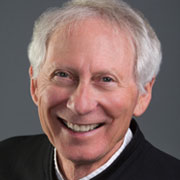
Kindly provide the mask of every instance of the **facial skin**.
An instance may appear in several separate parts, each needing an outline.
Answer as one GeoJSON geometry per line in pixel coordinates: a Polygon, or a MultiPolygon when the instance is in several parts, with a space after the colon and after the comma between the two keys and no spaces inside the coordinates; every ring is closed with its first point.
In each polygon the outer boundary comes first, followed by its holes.
{"type": "MultiPolygon", "coordinates": [[[[121,145],[133,115],[138,116],[144,112],[150,102],[151,96],[151,91],[153,83],[150,83],[146,86],[147,94],[140,94],[137,87],[134,76],[135,49],[131,40],[129,33],[121,30],[118,32],[113,31],[110,26],[98,19],[88,19],[77,26],[75,30],[70,33],[66,39],[62,37],[62,33],[59,29],[51,36],[48,45],[45,63],[42,67],[37,79],[31,79],[31,92],[33,100],[38,107],[39,115],[42,127],[52,144],[56,147],[58,154],[59,164],[67,179],[78,179],[88,174],[106,162],[121,145]],[[78,129],[85,132],[76,132],[68,128],[62,121],[72,124],[82,126],[78,129]],[[86,125],[99,125],[93,130],[85,131],[91,127],[86,125]]],[[[31,78],[33,73],[32,67],[30,67],[30,72],[31,78]]]]}

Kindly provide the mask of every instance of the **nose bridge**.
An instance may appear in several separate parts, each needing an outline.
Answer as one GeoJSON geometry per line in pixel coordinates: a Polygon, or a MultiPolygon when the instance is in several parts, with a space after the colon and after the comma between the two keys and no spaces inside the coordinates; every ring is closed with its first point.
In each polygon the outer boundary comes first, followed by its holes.
{"type": "Polygon", "coordinates": [[[69,98],[68,102],[67,103],[67,107],[73,111],[74,112],[78,114],[86,114],[94,110],[97,104],[93,91],[93,88],[90,83],[85,82],[81,82],[73,92],[69,98]]]}

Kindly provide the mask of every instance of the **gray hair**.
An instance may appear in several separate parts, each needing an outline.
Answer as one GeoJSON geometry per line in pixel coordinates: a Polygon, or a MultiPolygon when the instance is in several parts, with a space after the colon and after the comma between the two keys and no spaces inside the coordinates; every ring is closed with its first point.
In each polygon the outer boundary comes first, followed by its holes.
{"type": "Polygon", "coordinates": [[[145,92],[144,86],[149,82],[155,77],[156,77],[159,71],[162,57],[161,49],[161,45],[154,31],[147,21],[140,12],[131,8],[128,4],[120,0],[73,0],[66,3],[63,7],[59,8],[53,8],[48,10],[41,15],[35,23],[33,33],[32,40],[28,48],[28,55],[30,63],[33,68],[33,78],[36,78],[45,60],[47,46],[47,42],[49,38],[56,29],[62,27],[80,20],[86,19],[88,17],[99,17],[106,21],[114,24],[118,27],[124,28],[128,30],[131,34],[135,45],[136,53],[135,74],[136,78],[136,82],[141,93],[145,92]]]}

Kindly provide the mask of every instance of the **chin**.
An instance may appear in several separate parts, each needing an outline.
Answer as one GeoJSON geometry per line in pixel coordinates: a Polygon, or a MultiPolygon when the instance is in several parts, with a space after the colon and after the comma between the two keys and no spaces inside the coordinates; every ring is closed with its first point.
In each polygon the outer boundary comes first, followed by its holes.
{"type": "Polygon", "coordinates": [[[91,164],[98,163],[102,164],[106,162],[107,161],[109,156],[108,155],[108,150],[105,151],[106,148],[103,146],[102,145],[99,149],[98,145],[95,146],[83,147],[80,146],[75,148],[71,147],[62,149],[63,148],[58,149],[58,153],[60,156],[60,157],[64,156],[62,157],[72,162],[75,164],[91,164]]]}

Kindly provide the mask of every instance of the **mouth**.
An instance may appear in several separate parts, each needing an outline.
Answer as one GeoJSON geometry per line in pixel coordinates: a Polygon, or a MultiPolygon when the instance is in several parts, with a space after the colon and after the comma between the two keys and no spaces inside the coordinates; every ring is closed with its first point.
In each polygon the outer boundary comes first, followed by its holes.
{"type": "Polygon", "coordinates": [[[92,131],[99,128],[105,124],[103,123],[90,124],[84,125],[86,124],[80,125],[81,124],[76,124],[69,122],[66,121],[61,118],[58,117],[58,118],[64,126],[74,132],[87,132],[92,131]]]}

